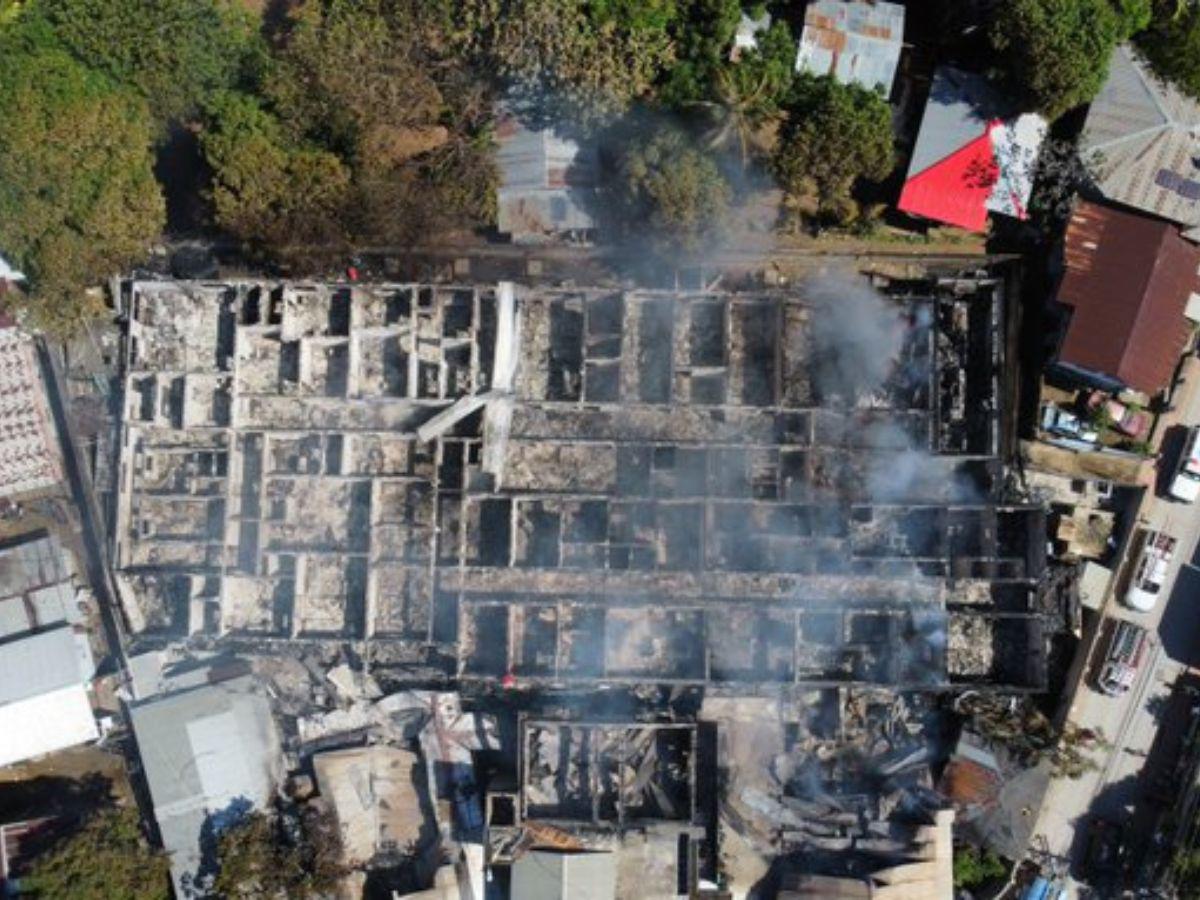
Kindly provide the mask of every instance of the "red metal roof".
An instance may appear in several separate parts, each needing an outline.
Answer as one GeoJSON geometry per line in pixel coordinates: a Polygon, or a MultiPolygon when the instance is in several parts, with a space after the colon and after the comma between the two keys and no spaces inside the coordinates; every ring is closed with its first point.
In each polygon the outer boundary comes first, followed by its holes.
{"type": "Polygon", "coordinates": [[[986,231],[988,210],[987,201],[999,177],[999,168],[989,130],[985,129],[981,135],[938,162],[913,176],[905,182],[898,205],[900,209],[911,214],[957,226],[975,232],[986,231]]]}
{"type": "Polygon", "coordinates": [[[1191,292],[1200,291],[1200,248],[1184,239],[1173,224],[1081,200],[1073,211],[1065,238],[1064,275],[1058,293],[1059,302],[1071,307],[1071,317],[1059,353],[1059,361],[1117,378],[1127,386],[1151,395],[1167,386],[1187,340],[1189,326],[1183,314],[1191,292]]]}

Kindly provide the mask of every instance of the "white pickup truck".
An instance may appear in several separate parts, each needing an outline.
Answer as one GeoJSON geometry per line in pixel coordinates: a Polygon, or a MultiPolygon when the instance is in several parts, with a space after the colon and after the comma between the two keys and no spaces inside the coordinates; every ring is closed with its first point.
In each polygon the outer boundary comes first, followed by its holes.
{"type": "Polygon", "coordinates": [[[1168,490],[1171,497],[1189,503],[1194,502],[1200,495],[1200,428],[1193,427],[1188,431],[1175,473],[1168,490]]]}
{"type": "Polygon", "coordinates": [[[1176,539],[1164,532],[1149,531],[1147,534],[1133,574],[1129,588],[1125,596],[1125,603],[1132,609],[1143,612],[1151,611],[1154,607],[1167,576],[1168,569],[1176,547],[1176,539]]]}

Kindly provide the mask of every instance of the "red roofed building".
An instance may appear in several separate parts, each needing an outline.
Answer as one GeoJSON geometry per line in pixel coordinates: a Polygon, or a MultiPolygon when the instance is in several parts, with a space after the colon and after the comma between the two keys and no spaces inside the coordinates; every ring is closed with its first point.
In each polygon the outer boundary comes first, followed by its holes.
{"type": "Polygon", "coordinates": [[[1113,392],[1127,387],[1152,396],[1168,386],[1191,329],[1184,313],[1192,296],[1200,294],[1200,248],[1183,238],[1174,224],[1082,200],[1076,205],[1067,228],[1064,247],[1064,274],[1056,298],[1069,314],[1057,355],[1057,368],[1083,382],[1113,392]]]}
{"type": "Polygon", "coordinates": [[[1025,219],[1034,167],[1047,124],[1040,117],[1032,114],[1013,115],[983,77],[944,67],[937,70],[898,205],[900,209],[912,215],[977,232],[986,230],[988,213],[994,212],[1025,219]]]}

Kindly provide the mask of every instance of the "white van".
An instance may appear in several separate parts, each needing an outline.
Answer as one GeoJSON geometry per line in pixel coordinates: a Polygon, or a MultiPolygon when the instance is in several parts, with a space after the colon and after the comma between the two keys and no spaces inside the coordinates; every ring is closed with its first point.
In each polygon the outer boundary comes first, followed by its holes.
{"type": "Polygon", "coordinates": [[[1200,495],[1200,428],[1192,427],[1188,431],[1176,470],[1169,488],[1170,497],[1189,503],[1194,502],[1200,495]]]}
{"type": "Polygon", "coordinates": [[[1129,621],[1118,621],[1115,626],[1103,666],[1096,683],[1102,693],[1115,697],[1126,693],[1133,685],[1139,668],[1146,654],[1149,643],[1149,634],[1146,629],[1129,621]]]}
{"type": "Polygon", "coordinates": [[[1146,613],[1153,609],[1166,579],[1170,563],[1173,557],[1176,545],[1176,539],[1164,532],[1149,531],[1146,535],[1125,599],[1126,605],[1132,609],[1146,613]]]}

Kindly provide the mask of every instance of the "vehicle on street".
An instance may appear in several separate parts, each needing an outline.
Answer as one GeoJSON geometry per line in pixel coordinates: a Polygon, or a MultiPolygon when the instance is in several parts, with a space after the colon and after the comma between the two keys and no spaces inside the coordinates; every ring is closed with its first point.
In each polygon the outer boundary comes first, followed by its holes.
{"type": "Polygon", "coordinates": [[[1169,488],[1170,497],[1189,503],[1194,502],[1200,495],[1200,428],[1193,427],[1188,430],[1177,467],[1169,488]]]}
{"type": "Polygon", "coordinates": [[[1149,612],[1154,608],[1167,577],[1168,570],[1176,547],[1176,539],[1162,531],[1150,531],[1146,534],[1129,587],[1125,595],[1125,603],[1129,608],[1142,612],[1149,612]]]}
{"type": "Polygon", "coordinates": [[[1118,621],[1114,628],[1102,668],[1097,681],[1097,687],[1104,694],[1115,697],[1126,693],[1134,683],[1139,668],[1146,654],[1149,644],[1149,634],[1145,628],[1128,621],[1118,621]]]}

